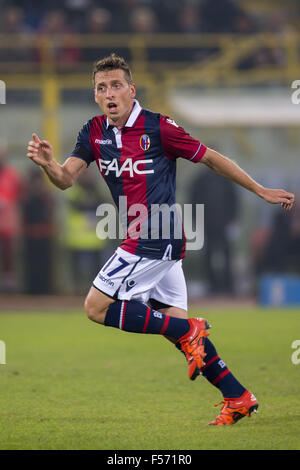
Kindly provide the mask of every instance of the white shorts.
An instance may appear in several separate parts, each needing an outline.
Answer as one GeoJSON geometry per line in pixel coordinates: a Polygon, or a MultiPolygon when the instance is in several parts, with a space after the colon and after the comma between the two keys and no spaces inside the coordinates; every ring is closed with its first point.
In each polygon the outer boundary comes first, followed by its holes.
{"type": "Polygon", "coordinates": [[[183,273],[181,260],[173,260],[151,259],[134,255],[118,247],[113,256],[107,262],[96,277],[93,283],[94,287],[112,298],[122,300],[139,300],[146,304],[151,299],[170,306],[181,308],[187,311],[187,292],[185,278],[183,273]]]}

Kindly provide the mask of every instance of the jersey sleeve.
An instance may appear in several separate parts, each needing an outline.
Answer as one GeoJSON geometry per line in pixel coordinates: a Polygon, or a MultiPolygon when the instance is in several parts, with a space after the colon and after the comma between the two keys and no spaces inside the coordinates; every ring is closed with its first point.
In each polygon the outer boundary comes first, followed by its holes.
{"type": "Polygon", "coordinates": [[[70,155],[71,156],[80,158],[86,162],[88,167],[94,160],[95,160],[92,148],[89,141],[90,135],[90,130],[91,120],[84,124],[82,128],[78,134],[76,143],[75,147],[73,151],[70,155]]]}
{"type": "Polygon", "coordinates": [[[205,153],[207,147],[189,134],[173,120],[166,116],[160,116],[160,127],[162,144],[165,155],[170,159],[174,160],[179,157],[189,160],[195,163],[199,162],[205,153]]]}

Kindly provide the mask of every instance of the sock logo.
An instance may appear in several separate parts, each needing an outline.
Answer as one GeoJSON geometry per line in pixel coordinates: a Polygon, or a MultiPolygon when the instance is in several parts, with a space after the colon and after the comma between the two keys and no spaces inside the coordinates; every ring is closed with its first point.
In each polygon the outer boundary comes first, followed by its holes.
{"type": "Polygon", "coordinates": [[[153,316],[157,318],[162,319],[162,314],[160,312],[154,311],[153,312],[153,316]]]}
{"type": "Polygon", "coordinates": [[[127,292],[131,289],[136,285],[136,281],[132,279],[132,280],[127,281],[126,284],[126,292],[127,292]]]}
{"type": "Polygon", "coordinates": [[[225,362],[223,360],[219,360],[218,363],[221,368],[225,368],[226,366],[225,362]]]}

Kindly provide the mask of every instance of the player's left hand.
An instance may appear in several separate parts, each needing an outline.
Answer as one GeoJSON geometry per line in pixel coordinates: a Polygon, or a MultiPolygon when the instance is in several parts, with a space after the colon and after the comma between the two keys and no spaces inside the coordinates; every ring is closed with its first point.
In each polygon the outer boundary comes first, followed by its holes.
{"type": "Polygon", "coordinates": [[[284,209],[288,211],[292,209],[294,203],[295,197],[293,193],[290,193],[284,190],[278,189],[280,190],[274,189],[264,188],[264,190],[261,196],[266,201],[272,204],[281,204],[281,205],[284,209]]]}

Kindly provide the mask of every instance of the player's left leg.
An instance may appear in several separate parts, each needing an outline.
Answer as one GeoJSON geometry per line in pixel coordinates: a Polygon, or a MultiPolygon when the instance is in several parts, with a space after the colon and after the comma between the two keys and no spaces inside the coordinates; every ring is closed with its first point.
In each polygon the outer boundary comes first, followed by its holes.
{"type": "MultiPolygon", "coordinates": [[[[249,391],[244,388],[232,373],[218,354],[213,343],[206,337],[204,341],[205,365],[200,369],[200,373],[213,385],[220,390],[225,400],[221,413],[214,422],[209,424],[224,425],[232,424],[242,417],[256,410],[258,406],[256,399],[249,391]],[[239,413],[234,409],[239,406],[239,413]],[[224,412],[226,416],[224,419],[224,412]]],[[[165,275],[151,293],[150,305],[165,315],[174,316],[181,318],[188,318],[187,308],[185,308],[187,295],[186,294],[186,285],[184,276],[181,265],[177,264],[165,275]]],[[[175,342],[178,349],[181,350],[180,344],[175,342]]],[[[173,342],[172,338],[166,338],[173,342]]]]}
{"type": "MultiPolygon", "coordinates": [[[[218,388],[224,397],[232,397],[230,398],[240,397],[246,390],[235,377],[218,354],[213,343],[206,336],[204,343],[205,358],[204,359],[205,365],[200,369],[200,373],[213,385],[218,388]]],[[[158,311],[171,317],[183,318],[187,318],[187,312],[181,309],[170,306],[168,307],[160,308],[158,311]]],[[[174,343],[179,350],[181,350],[180,344],[169,337],[166,338],[174,343]]]]}

